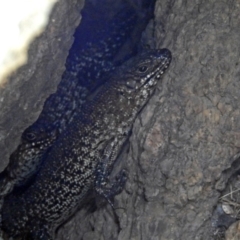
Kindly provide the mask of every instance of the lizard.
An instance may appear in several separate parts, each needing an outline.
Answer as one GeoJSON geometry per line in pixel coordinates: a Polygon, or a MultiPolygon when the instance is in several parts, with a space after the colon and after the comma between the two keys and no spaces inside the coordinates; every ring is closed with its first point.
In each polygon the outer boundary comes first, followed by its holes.
{"type": "Polygon", "coordinates": [[[89,191],[94,191],[99,195],[109,200],[122,191],[125,182],[127,178],[127,174],[125,170],[120,171],[115,182],[108,184],[108,178],[114,165],[115,160],[123,144],[129,136],[132,125],[137,115],[149,100],[155,90],[158,83],[169,66],[171,61],[171,52],[167,49],[155,49],[153,50],[146,50],[129,60],[110,74],[107,82],[100,88],[88,96],[87,100],[71,123],[59,137],[55,142],[46,158],[43,162],[35,178],[29,187],[19,192],[12,192],[5,197],[1,214],[2,220],[2,229],[11,237],[28,237],[31,239],[40,239],[45,240],[54,238],[56,228],[72,216],[81,206],[86,196],[89,191]]]}
{"type": "Polygon", "coordinates": [[[72,120],[76,111],[84,102],[87,96],[95,86],[101,84],[102,76],[116,67],[118,63],[114,62],[114,57],[125,42],[136,23],[137,19],[136,9],[124,7],[113,18],[113,20],[95,34],[95,38],[99,40],[94,41],[90,39],[84,46],[79,47],[78,41],[75,41],[66,61],[66,69],[58,86],[57,91],[48,98],[44,104],[43,109],[37,120],[23,132],[20,143],[16,150],[11,154],[9,164],[0,175],[0,196],[4,196],[12,191],[13,187],[23,185],[38,169],[41,163],[44,154],[46,154],[58,137],[72,120]],[[100,39],[97,38],[101,35],[100,39]]]}

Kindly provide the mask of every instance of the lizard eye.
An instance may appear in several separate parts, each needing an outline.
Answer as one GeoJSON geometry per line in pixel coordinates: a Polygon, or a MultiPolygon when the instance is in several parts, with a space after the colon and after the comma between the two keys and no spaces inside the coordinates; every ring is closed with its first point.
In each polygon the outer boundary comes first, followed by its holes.
{"type": "Polygon", "coordinates": [[[35,140],[36,136],[36,134],[32,132],[28,132],[30,133],[25,133],[24,136],[25,139],[29,141],[31,141],[35,140]]]}
{"type": "Polygon", "coordinates": [[[147,71],[148,69],[148,67],[144,65],[142,67],[141,65],[138,69],[139,72],[143,73],[147,71]]]}

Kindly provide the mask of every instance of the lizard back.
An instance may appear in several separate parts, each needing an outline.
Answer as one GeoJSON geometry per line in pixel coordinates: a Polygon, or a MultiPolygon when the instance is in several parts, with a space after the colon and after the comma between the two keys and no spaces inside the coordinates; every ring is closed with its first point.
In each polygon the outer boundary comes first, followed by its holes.
{"type": "MultiPolygon", "coordinates": [[[[104,157],[104,153],[107,148],[116,146],[117,153],[128,136],[133,123],[138,113],[150,98],[159,80],[168,67],[171,61],[171,54],[169,50],[165,49],[160,50],[148,50],[136,57],[132,59],[116,70],[110,76],[110,80],[94,93],[89,96],[81,111],[76,115],[72,122],[56,141],[53,146],[46,159],[41,166],[40,170],[32,184],[22,192],[9,194],[5,199],[2,211],[2,226],[9,236],[20,236],[30,234],[33,239],[53,239],[54,232],[57,226],[70,217],[81,205],[88,191],[94,188],[97,167],[104,157]]],[[[110,160],[114,163],[115,157],[110,160]]]]}
{"type": "Polygon", "coordinates": [[[86,98],[96,84],[102,84],[101,80],[104,74],[114,69],[118,63],[113,62],[114,57],[125,42],[135,25],[138,17],[134,8],[126,6],[115,14],[111,22],[105,24],[104,28],[97,31],[94,35],[96,39],[88,39],[88,42],[83,45],[79,46],[78,41],[75,41],[65,64],[66,69],[58,86],[56,93],[49,96],[44,105],[41,113],[36,122],[35,122],[24,131],[21,138],[21,142],[15,151],[11,154],[9,164],[0,175],[0,195],[4,196],[10,192],[13,187],[25,184],[35,173],[38,169],[43,158],[43,155],[47,153],[60,134],[64,131],[66,127],[72,120],[76,112],[85,101],[86,98]]]}

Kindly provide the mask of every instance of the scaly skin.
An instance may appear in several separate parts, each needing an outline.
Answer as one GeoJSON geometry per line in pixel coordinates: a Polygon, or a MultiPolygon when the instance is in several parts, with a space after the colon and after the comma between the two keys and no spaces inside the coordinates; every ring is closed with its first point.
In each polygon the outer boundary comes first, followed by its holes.
{"type": "Polygon", "coordinates": [[[114,162],[122,145],[127,138],[133,123],[138,113],[143,107],[152,95],[157,84],[168,67],[171,61],[171,55],[170,51],[166,49],[160,50],[148,50],[127,62],[112,73],[108,81],[99,89],[87,98],[86,102],[71,123],[55,142],[31,185],[21,192],[13,192],[5,198],[2,210],[2,228],[8,235],[14,237],[18,236],[22,237],[27,235],[31,239],[54,239],[54,233],[56,228],[73,214],[81,205],[85,199],[88,192],[93,189],[107,199],[115,194],[119,193],[125,180],[124,173],[120,175],[120,188],[116,183],[112,184],[112,188],[103,189],[105,184],[111,171],[114,162]],[[119,190],[111,192],[115,188],[119,190]]]}
{"type": "Polygon", "coordinates": [[[21,142],[17,149],[11,154],[9,164],[0,175],[0,195],[4,196],[11,192],[14,186],[20,186],[26,183],[36,172],[41,164],[43,157],[51,147],[60,134],[64,131],[66,127],[72,120],[77,110],[81,107],[92,88],[101,83],[102,76],[113,69],[118,64],[113,62],[114,57],[125,42],[136,23],[137,19],[136,11],[131,8],[124,8],[114,16],[113,21],[106,25],[106,28],[96,33],[96,41],[87,43],[83,48],[78,49],[76,43],[74,43],[74,48],[71,50],[66,62],[66,71],[64,72],[56,93],[52,94],[46,101],[39,117],[35,123],[34,123],[23,132],[21,142]],[[97,38],[101,34],[102,39],[97,38]]]}

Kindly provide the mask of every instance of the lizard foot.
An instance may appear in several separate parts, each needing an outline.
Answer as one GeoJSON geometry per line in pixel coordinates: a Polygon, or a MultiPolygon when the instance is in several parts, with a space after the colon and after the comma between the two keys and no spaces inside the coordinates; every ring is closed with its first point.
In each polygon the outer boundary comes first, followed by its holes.
{"type": "Polygon", "coordinates": [[[101,165],[102,165],[101,163],[97,171],[97,175],[95,181],[95,190],[98,195],[106,199],[109,204],[110,204],[112,208],[114,208],[113,201],[114,196],[120,194],[123,189],[127,179],[127,174],[126,170],[122,169],[117,175],[115,179],[116,180],[111,183],[109,183],[109,175],[104,175],[105,172],[104,169],[101,169],[101,165]]]}

